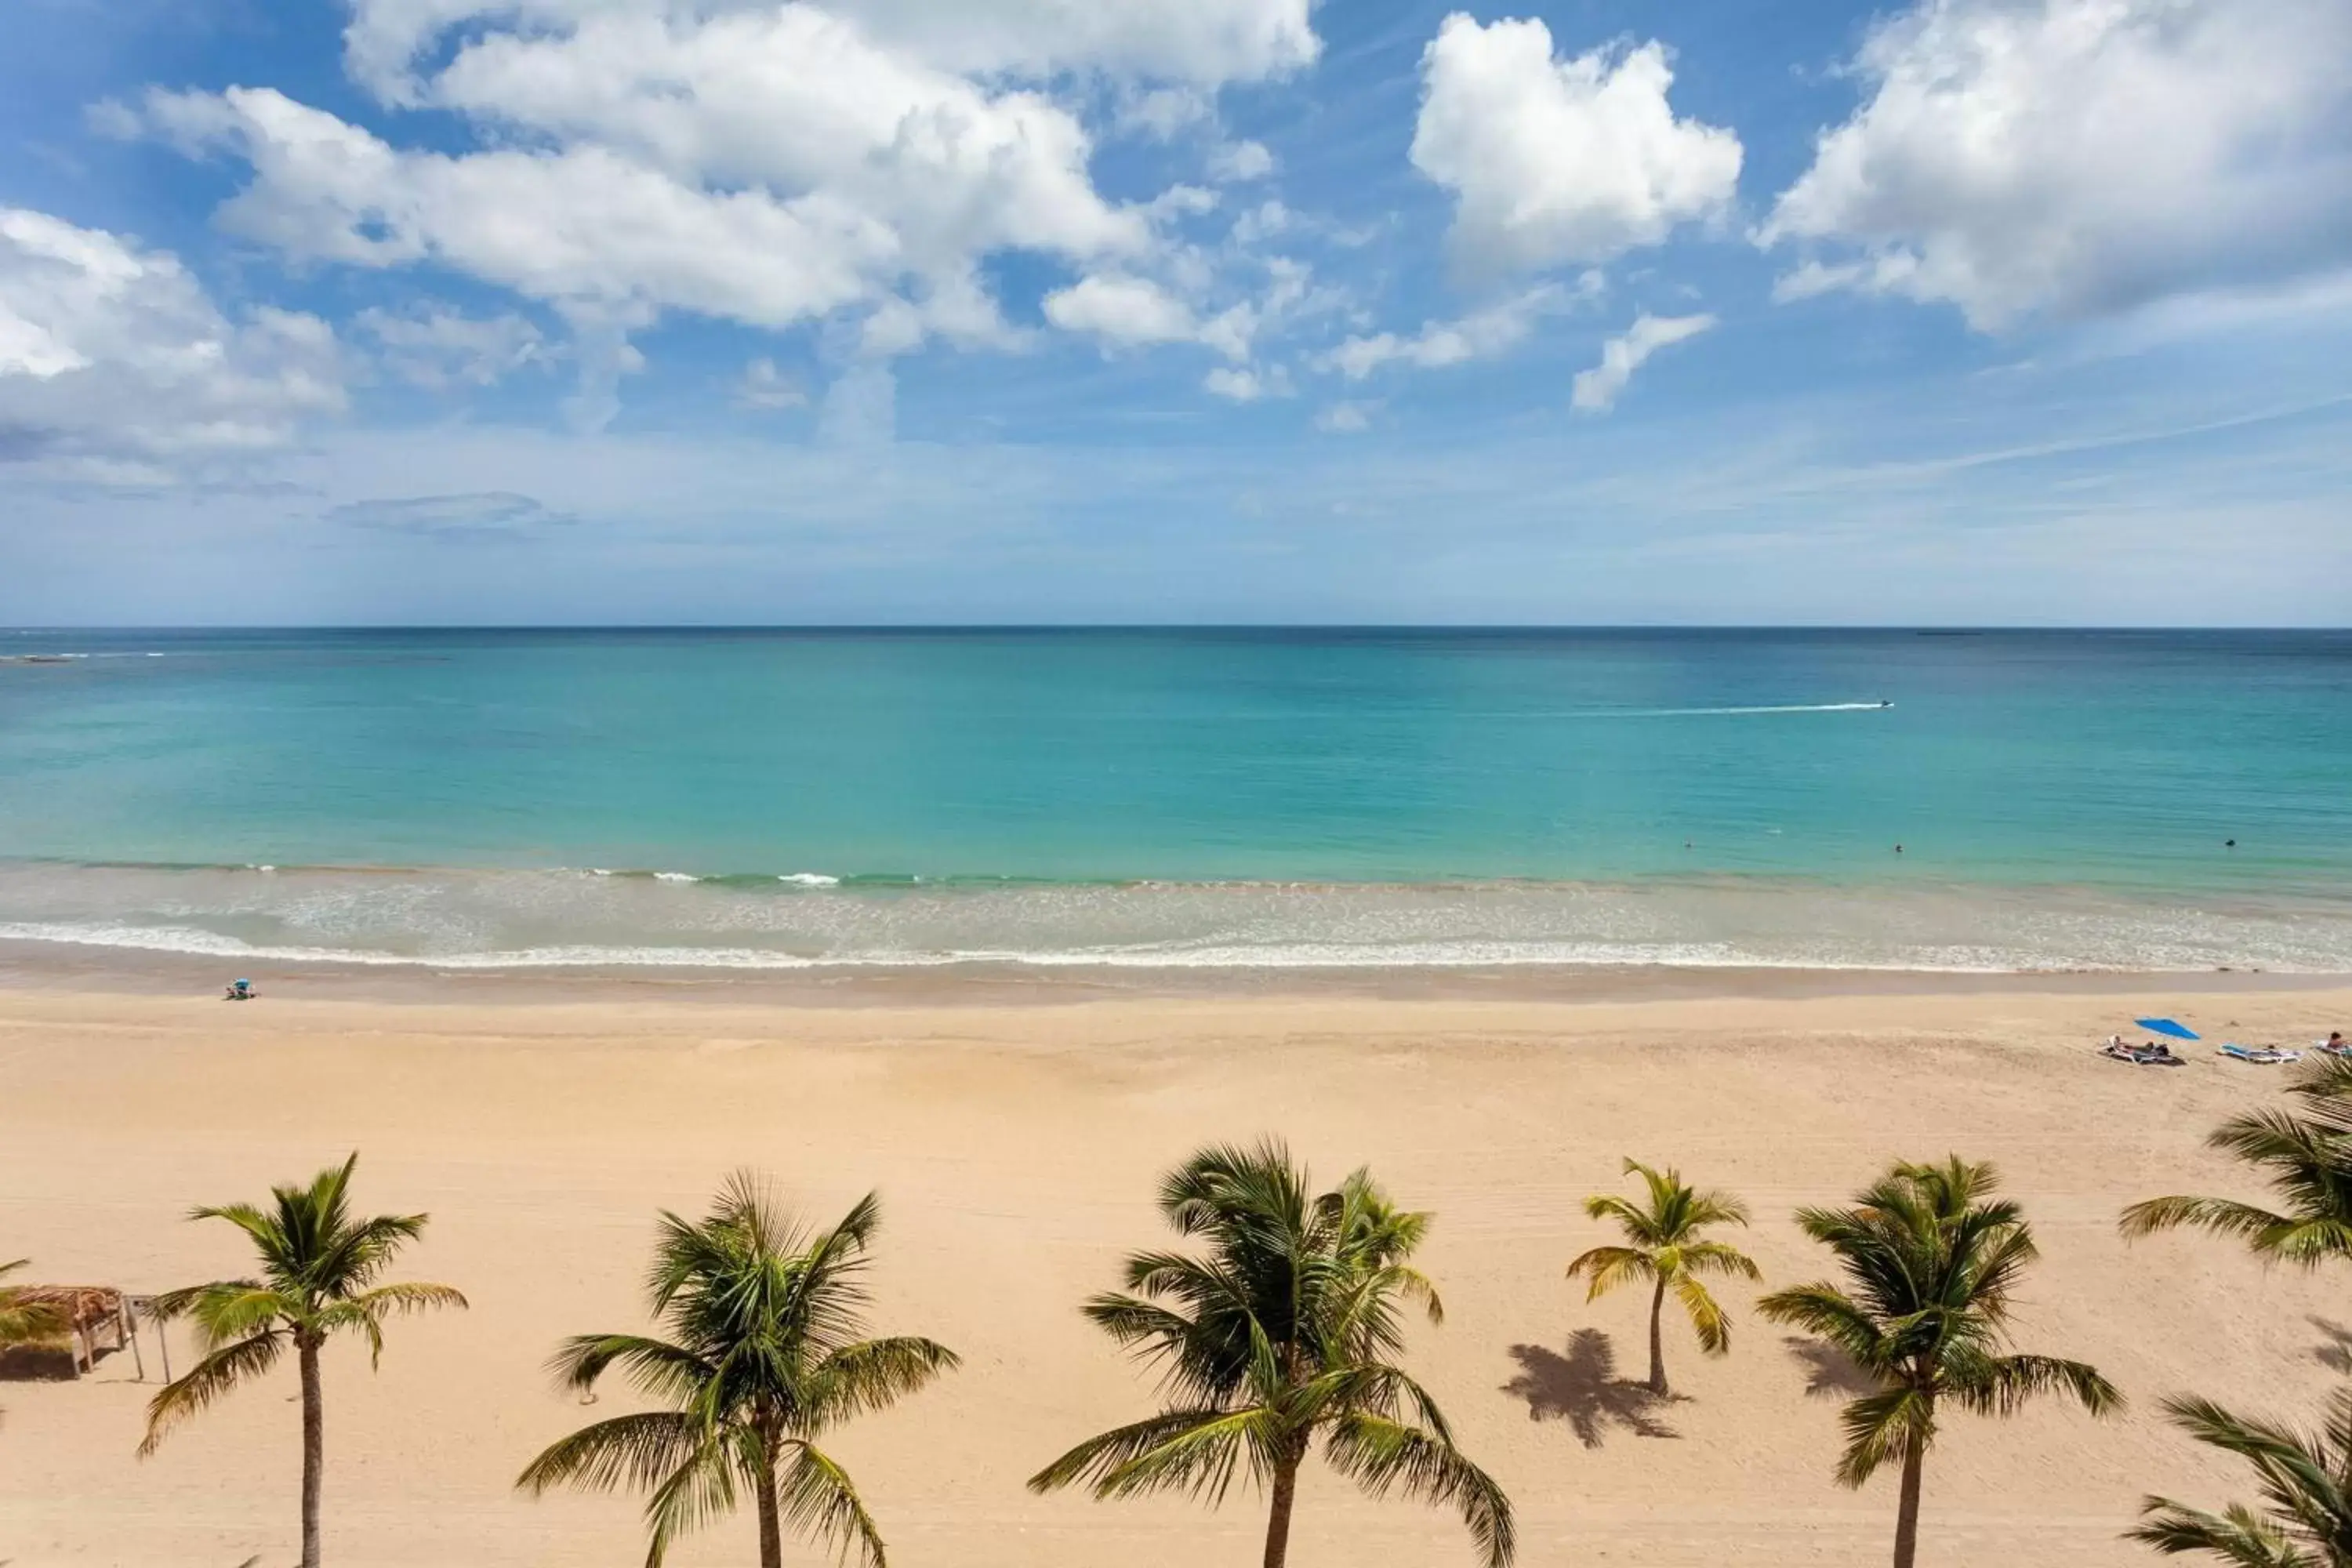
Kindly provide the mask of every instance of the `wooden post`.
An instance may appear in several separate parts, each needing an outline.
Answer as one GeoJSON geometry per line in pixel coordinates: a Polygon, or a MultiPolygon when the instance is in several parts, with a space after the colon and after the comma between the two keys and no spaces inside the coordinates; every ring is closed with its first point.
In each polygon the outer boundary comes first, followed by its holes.
{"type": "MultiPolygon", "coordinates": [[[[171,1382],[168,1339],[164,1320],[155,1311],[155,1299],[152,1296],[127,1296],[123,1299],[130,1316],[135,1345],[138,1321],[142,1316],[155,1323],[162,1357],[162,1376],[166,1384],[171,1382]]],[[[141,1363],[141,1377],[143,1382],[143,1356],[141,1363]]]]}
{"type": "Polygon", "coordinates": [[[127,1297],[119,1299],[117,1320],[118,1334],[127,1340],[134,1353],[134,1363],[138,1382],[144,1383],[143,1352],[139,1345],[135,1320],[127,1297]]]}

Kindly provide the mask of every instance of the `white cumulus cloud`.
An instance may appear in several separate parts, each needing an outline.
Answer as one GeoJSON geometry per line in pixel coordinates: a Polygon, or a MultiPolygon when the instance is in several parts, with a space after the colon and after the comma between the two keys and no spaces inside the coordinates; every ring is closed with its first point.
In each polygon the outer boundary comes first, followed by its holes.
{"type": "Polygon", "coordinates": [[[1424,94],[1410,156],[1417,168],[1457,196],[1452,243],[1464,263],[1481,268],[1524,269],[1597,262],[1664,241],[1679,224],[1717,217],[1729,209],[1742,163],[1742,147],[1734,132],[1676,117],[1667,97],[1673,76],[1666,50],[1657,42],[1556,59],[1551,34],[1540,19],[1503,20],[1486,26],[1459,12],[1447,17],[1423,55],[1424,94]]]}
{"type": "MultiPolygon", "coordinates": [[[[887,359],[937,338],[973,347],[1018,344],[984,277],[992,256],[1029,251],[1112,279],[1174,278],[1184,256],[1163,231],[1215,202],[1208,191],[1181,185],[1147,203],[1111,201],[1094,185],[1087,110],[1101,97],[1071,74],[1200,104],[1223,83],[1276,77],[1314,59],[1307,0],[1144,0],[1108,6],[1071,0],[965,0],[954,8],[892,0],[750,5],[660,0],[356,0],[345,43],[352,74],[388,101],[451,111],[475,140],[406,145],[267,87],[150,94],[135,107],[111,106],[100,122],[248,163],[252,178],[216,215],[223,227],[305,262],[446,268],[551,306],[573,328],[584,423],[610,416],[630,334],[673,310],[772,330],[846,318],[860,357],[887,359]]],[[[1218,312],[1179,284],[1185,336],[1245,358],[1251,317],[1218,312]]],[[[1266,149],[1243,141],[1211,149],[1222,178],[1259,179],[1273,169],[1266,149]]],[[[423,325],[391,322],[412,367],[424,367],[423,325]]],[[[1102,335],[1120,336],[1116,303],[1080,293],[1064,310],[1111,309],[1102,335]]]]}
{"type": "MultiPolygon", "coordinates": [[[[1041,79],[1084,70],[1207,87],[1278,77],[1314,62],[1321,47],[1309,21],[1310,0],[826,0],[825,9],[852,21],[893,50],[950,72],[1041,79]]],[[[344,43],[353,76],[389,98],[415,90],[415,61],[451,31],[500,27],[521,33],[558,32],[589,18],[700,16],[775,13],[772,0],[355,0],[344,43]]]]}
{"type": "Polygon", "coordinates": [[[1955,304],[1979,328],[1998,329],[2036,313],[2072,318],[2124,309],[2174,294],[2274,285],[2352,265],[2352,7],[2338,0],[1925,0],[1872,31],[1853,65],[1868,93],[1850,121],[1821,134],[1811,167],[1779,199],[1759,238],[1824,247],[1781,281],[1784,299],[1843,288],[1955,304]]]}
{"type": "Polygon", "coordinates": [[[487,124],[503,122],[571,142],[599,144],[688,184],[731,188],[751,183],[787,197],[809,192],[887,228],[902,266],[923,273],[952,268],[969,256],[1008,246],[1079,256],[1142,243],[1143,219],[1106,204],[1088,177],[1089,137],[1073,113],[1035,92],[993,90],[875,42],[853,21],[808,5],[700,18],[599,13],[556,35],[498,33],[467,43],[430,86],[429,99],[487,124]]]}
{"type": "Polygon", "coordinates": [[[1662,318],[1642,311],[1625,333],[1606,340],[1599,364],[1575,375],[1571,405],[1580,412],[1598,413],[1611,410],[1638,368],[1659,350],[1698,335],[1717,324],[1711,313],[1662,318]]]}
{"type": "Polygon", "coordinates": [[[304,419],[344,406],[341,355],[331,329],[315,316],[262,308],[236,320],[224,313],[174,257],[30,209],[0,208],[0,463],[27,463],[61,477],[145,485],[213,468],[291,441],[304,419]]]}
{"type": "Polygon", "coordinates": [[[396,150],[367,132],[270,89],[232,89],[222,94],[155,94],[145,108],[149,121],[190,145],[230,148],[253,163],[256,179],[218,214],[226,227],[299,258],[374,266],[433,261],[575,311],[638,322],[668,307],[774,328],[866,300],[897,255],[897,236],[869,214],[817,195],[783,199],[759,190],[702,190],[596,144],[546,151],[501,149],[465,155],[396,150]]]}
{"type": "Polygon", "coordinates": [[[1115,345],[1136,345],[1197,341],[1202,329],[1187,303],[1149,279],[1118,275],[1092,275],[1044,299],[1043,310],[1047,321],[1066,331],[1094,334],[1115,345]]]}

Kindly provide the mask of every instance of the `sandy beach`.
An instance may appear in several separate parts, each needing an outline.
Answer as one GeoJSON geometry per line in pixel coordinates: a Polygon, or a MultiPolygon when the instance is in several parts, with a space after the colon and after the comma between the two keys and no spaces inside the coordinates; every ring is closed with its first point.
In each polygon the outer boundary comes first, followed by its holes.
{"type": "MultiPolygon", "coordinates": [[[[470,986],[463,1002],[278,989],[249,1007],[152,987],[0,989],[0,1257],[31,1256],[35,1279],[154,1290],[243,1268],[233,1232],[180,1219],[189,1204],[252,1198],[358,1148],[362,1205],[435,1216],[401,1273],[464,1289],[471,1312],[396,1324],[379,1374],[348,1344],[328,1360],[327,1556],[336,1564],[621,1564],[642,1555],[634,1500],[516,1496],[511,1478],[541,1445],[595,1415],[551,1389],[541,1366],[560,1334],[643,1326],[637,1289],[657,1206],[698,1211],[726,1171],[755,1165],[812,1216],[830,1219],[869,1187],[884,1197],[877,1325],[934,1335],[963,1353],[961,1373],[837,1439],[906,1568],[1066,1568],[1256,1561],[1259,1510],[1031,1497],[1021,1480],[1074,1439],[1148,1410],[1150,1387],[1076,1312],[1128,1249],[1162,1240],[1150,1199],[1158,1173],[1203,1142],[1280,1132],[1327,1179],[1361,1163],[1437,1222],[1424,1260],[1445,1294],[1446,1325],[1415,1331],[1411,1363],[1519,1508],[1524,1563],[1817,1564],[1883,1562],[1895,1508],[1891,1476],[1856,1494],[1832,1483],[1840,1369],[1735,1301],[1732,1356],[1703,1361],[1684,1325],[1668,1330],[1677,1398],[1654,1405],[1639,1392],[1645,1302],[1629,1295],[1590,1307],[1560,1278],[1567,1259],[1605,1236],[1579,1208],[1632,1154],[1743,1194],[1758,1213],[1748,1245],[1773,1286],[1829,1272],[1789,1221],[1792,1205],[1842,1199],[1894,1156],[1994,1160],[2035,1224],[2045,1257],[2021,1311],[2024,1346],[2095,1362],[2133,1403],[2105,1424],[2052,1406],[2001,1424],[1953,1415],[1928,1468],[1922,1561],[1941,1565],[2154,1562],[2117,1537],[2147,1489],[2214,1504],[2247,1489],[2153,1416],[2158,1396],[2186,1389],[2298,1417],[2316,1409],[2352,1345],[2341,1279],[2263,1270],[2231,1244],[2185,1235],[2127,1245],[2114,1231],[2123,1204],[2165,1191],[2252,1192],[2200,1138],[2222,1116],[2275,1096],[2277,1074],[2196,1055],[2182,1070],[2131,1069],[2093,1053],[2136,1010],[2170,1011],[2213,1037],[2303,1042],[2352,1019],[2352,988],[2107,980],[1567,1001],[1459,984],[1442,994],[1002,995],[908,1005],[592,989],[587,1003],[470,986]]],[[[290,1371],[201,1416],[146,1462],[132,1458],[152,1377],[120,1354],[81,1383],[0,1383],[0,1559],[16,1568],[272,1563],[294,1556],[298,1415],[290,1371]]],[[[1473,1562],[1454,1520],[1406,1503],[1371,1505],[1310,1468],[1291,1559],[1306,1568],[1473,1562]]],[[[744,1562],[753,1548],[749,1517],[719,1525],[678,1561],[744,1562]]]]}

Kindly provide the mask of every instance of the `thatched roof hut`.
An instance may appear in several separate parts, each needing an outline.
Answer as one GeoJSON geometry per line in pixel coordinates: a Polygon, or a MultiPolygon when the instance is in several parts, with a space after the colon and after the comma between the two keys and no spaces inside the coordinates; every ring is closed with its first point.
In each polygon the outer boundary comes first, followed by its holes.
{"type": "Polygon", "coordinates": [[[105,1287],[49,1286],[29,1285],[11,1288],[10,1296],[20,1305],[44,1305],[56,1308],[66,1316],[72,1329],[82,1330],[108,1321],[120,1321],[125,1302],[121,1290],[105,1287]]]}
{"type": "Polygon", "coordinates": [[[16,1347],[6,1355],[13,1367],[38,1374],[37,1363],[62,1355],[68,1359],[68,1375],[78,1376],[83,1370],[93,1370],[100,1351],[118,1351],[131,1343],[132,1329],[122,1291],[109,1287],[27,1285],[9,1287],[6,1291],[11,1306],[50,1306],[64,1319],[67,1331],[50,1340],[16,1347]]]}

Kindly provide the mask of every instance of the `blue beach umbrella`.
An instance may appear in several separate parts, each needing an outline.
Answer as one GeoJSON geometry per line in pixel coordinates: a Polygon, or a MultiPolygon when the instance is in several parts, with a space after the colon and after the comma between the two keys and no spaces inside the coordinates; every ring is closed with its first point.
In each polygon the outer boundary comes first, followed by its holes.
{"type": "Polygon", "coordinates": [[[2137,1025],[2152,1032],[2184,1040],[2193,1041],[2200,1038],[2196,1033],[2175,1020],[2166,1017],[2147,1017],[2134,1020],[2137,1025]]]}

